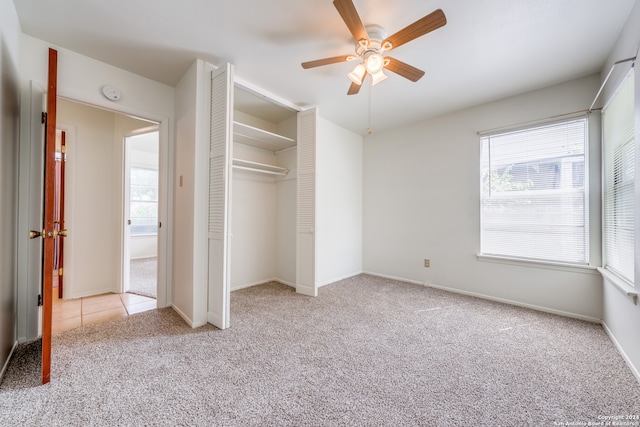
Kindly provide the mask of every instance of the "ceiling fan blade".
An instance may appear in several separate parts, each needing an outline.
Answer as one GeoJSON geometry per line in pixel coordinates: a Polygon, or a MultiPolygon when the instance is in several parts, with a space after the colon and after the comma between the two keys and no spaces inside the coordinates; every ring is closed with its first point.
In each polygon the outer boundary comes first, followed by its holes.
{"type": "Polygon", "coordinates": [[[386,39],[383,43],[387,42],[391,42],[393,49],[435,30],[445,25],[447,21],[443,11],[438,9],[401,30],[386,39]]]}
{"type": "Polygon", "coordinates": [[[352,82],[350,87],[348,91],[348,95],[351,95],[358,94],[362,85],[358,85],[358,84],[352,82]]]}
{"type": "Polygon", "coordinates": [[[384,68],[414,82],[418,81],[425,73],[425,72],[421,70],[403,62],[391,57],[384,57],[390,61],[384,68]]]}
{"type": "Polygon", "coordinates": [[[369,40],[369,37],[353,3],[352,0],[334,0],[333,3],[336,8],[337,9],[346,25],[353,36],[356,42],[360,41],[362,39],[369,40]]]}
{"type": "Polygon", "coordinates": [[[348,61],[351,55],[342,55],[344,56],[339,56],[327,58],[311,61],[305,62],[301,64],[304,69],[307,69],[331,64],[348,61]]]}

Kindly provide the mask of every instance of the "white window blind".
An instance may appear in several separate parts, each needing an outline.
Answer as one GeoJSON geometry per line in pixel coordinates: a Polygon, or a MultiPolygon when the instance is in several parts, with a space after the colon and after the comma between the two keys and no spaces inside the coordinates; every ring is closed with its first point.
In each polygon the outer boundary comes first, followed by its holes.
{"type": "Polygon", "coordinates": [[[482,187],[481,192],[481,254],[551,262],[575,264],[589,264],[588,164],[585,155],[588,137],[587,118],[582,117],[517,130],[481,136],[482,151],[481,160],[482,187]]]}
{"type": "Polygon", "coordinates": [[[605,267],[630,282],[634,282],[634,218],[635,212],[634,201],[635,150],[634,145],[634,84],[633,71],[624,81],[603,113],[603,146],[604,168],[603,198],[604,208],[604,253],[605,267]]]}

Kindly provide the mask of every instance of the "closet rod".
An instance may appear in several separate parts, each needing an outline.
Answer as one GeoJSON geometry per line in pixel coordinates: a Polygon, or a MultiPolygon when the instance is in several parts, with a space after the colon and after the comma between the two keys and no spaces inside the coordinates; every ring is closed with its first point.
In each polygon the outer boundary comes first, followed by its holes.
{"type": "Polygon", "coordinates": [[[234,169],[238,169],[256,172],[274,175],[282,176],[286,176],[288,172],[284,172],[272,171],[261,169],[243,166],[236,165],[232,165],[234,169]]]}

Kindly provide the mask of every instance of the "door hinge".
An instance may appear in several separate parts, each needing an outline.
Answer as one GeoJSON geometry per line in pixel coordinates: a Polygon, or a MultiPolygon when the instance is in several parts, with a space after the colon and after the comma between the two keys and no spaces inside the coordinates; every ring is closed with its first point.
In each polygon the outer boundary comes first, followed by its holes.
{"type": "Polygon", "coordinates": [[[38,306],[42,306],[43,304],[43,302],[42,295],[38,295],[38,306]]]}
{"type": "Polygon", "coordinates": [[[61,152],[62,154],[66,154],[67,148],[66,150],[66,145],[62,145],[61,148],[61,152]]]}
{"type": "Polygon", "coordinates": [[[62,277],[63,275],[63,269],[62,267],[58,269],[58,276],[62,277]]]}
{"type": "Polygon", "coordinates": [[[46,123],[47,119],[47,114],[46,112],[42,112],[41,121],[43,124],[46,123]]]}

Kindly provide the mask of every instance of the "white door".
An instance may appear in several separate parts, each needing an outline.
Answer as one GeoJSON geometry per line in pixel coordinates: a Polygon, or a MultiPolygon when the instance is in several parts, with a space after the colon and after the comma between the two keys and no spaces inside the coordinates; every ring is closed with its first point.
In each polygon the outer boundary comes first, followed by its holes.
{"type": "Polygon", "coordinates": [[[208,284],[208,308],[207,317],[209,322],[221,329],[229,328],[230,324],[230,276],[229,247],[231,192],[232,127],[233,123],[233,67],[228,63],[226,66],[212,72],[211,91],[211,115],[209,161],[209,209],[208,232],[209,249],[208,284]]]}
{"type": "Polygon", "coordinates": [[[315,236],[316,216],[316,148],[318,113],[316,108],[298,113],[297,124],[298,137],[297,142],[298,169],[297,188],[297,245],[296,292],[306,295],[317,297],[315,236]]]}

